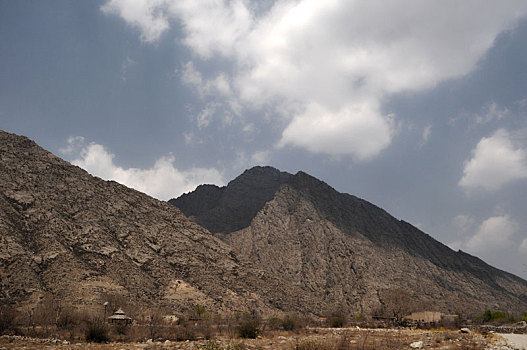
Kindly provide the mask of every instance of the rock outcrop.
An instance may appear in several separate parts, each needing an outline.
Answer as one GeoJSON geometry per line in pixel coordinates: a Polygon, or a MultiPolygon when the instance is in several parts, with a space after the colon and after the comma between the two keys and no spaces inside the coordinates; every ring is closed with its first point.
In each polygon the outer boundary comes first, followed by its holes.
{"type": "Polygon", "coordinates": [[[186,214],[221,238],[233,248],[238,256],[244,257],[276,276],[283,278],[314,296],[315,300],[354,312],[370,312],[374,309],[386,308],[398,298],[419,308],[453,312],[462,310],[478,312],[487,308],[498,308],[510,311],[527,308],[527,282],[518,277],[490,266],[479,259],[461,251],[455,252],[408,223],[396,219],[385,211],[355,196],[339,193],[328,185],[302,172],[293,175],[268,167],[257,167],[247,171],[224,187],[202,186],[195,191],[170,201],[186,214]]]}
{"type": "Polygon", "coordinates": [[[140,305],[160,305],[181,312],[199,303],[210,309],[230,311],[258,308],[262,310],[295,309],[302,312],[309,303],[303,290],[287,287],[283,280],[255,267],[245,259],[237,257],[233,250],[202,227],[188,219],[175,207],[112,181],[104,181],[42,149],[27,138],[0,131],[0,302],[35,302],[46,293],[73,305],[100,305],[110,295],[120,295],[140,305]]]}

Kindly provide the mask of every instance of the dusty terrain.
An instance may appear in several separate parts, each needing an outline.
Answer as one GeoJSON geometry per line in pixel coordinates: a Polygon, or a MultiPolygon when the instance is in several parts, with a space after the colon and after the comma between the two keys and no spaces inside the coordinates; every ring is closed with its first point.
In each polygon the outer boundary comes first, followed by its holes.
{"type": "MultiPolygon", "coordinates": [[[[78,343],[70,344],[66,341],[54,339],[38,339],[9,336],[0,336],[0,349],[164,349],[189,349],[221,350],[266,349],[291,350],[370,349],[478,349],[502,350],[523,349],[506,343],[505,338],[509,339],[508,335],[489,334],[485,336],[478,333],[462,334],[457,331],[436,331],[414,330],[338,328],[339,329],[311,328],[298,333],[286,332],[276,332],[257,339],[232,339],[225,337],[219,337],[214,340],[205,340],[178,342],[148,340],[144,342],[96,344],[78,343]]],[[[527,335],[514,335],[515,342],[523,342],[527,339],[527,335]]]]}
{"type": "Polygon", "coordinates": [[[509,344],[516,349],[520,350],[524,350],[527,349],[527,334],[500,334],[500,336],[506,340],[508,344],[509,344]]]}

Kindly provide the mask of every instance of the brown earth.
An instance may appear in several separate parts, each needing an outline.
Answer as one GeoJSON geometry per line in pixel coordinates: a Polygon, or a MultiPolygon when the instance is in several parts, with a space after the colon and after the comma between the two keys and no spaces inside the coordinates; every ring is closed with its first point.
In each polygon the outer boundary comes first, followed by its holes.
{"type": "Polygon", "coordinates": [[[365,350],[412,349],[411,345],[422,341],[422,349],[470,349],[511,350],[515,348],[506,345],[499,335],[462,334],[454,331],[434,331],[379,329],[356,329],[342,328],[336,329],[312,328],[298,333],[284,332],[272,333],[257,339],[234,339],[226,337],[219,337],[213,340],[205,340],[181,342],[163,341],[151,341],[136,343],[113,343],[103,344],[83,343],[63,344],[63,341],[56,339],[40,339],[6,336],[0,336],[0,350],[5,349],[109,349],[175,349],[196,350],[200,349],[213,350],[246,350],[250,349],[261,350],[265,349],[288,350],[351,350],[360,349],[365,350]]]}
{"type": "Polygon", "coordinates": [[[193,309],[195,304],[203,305],[209,310],[224,312],[244,311],[255,308],[264,311],[297,308],[301,305],[310,305],[301,289],[288,285],[285,281],[253,266],[250,262],[238,257],[230,247],[202,227],[188,219],[175,207],[112,181],[104,181],[46,151],[27,138],[0,131],[0,304],[13,303],[35,304],[45,295],[66,304],[101,310],[103,302],[111,296],[123,296],[131,306],[125,311],[137,314],[142,309],[164,308],[164,312],[181,314],[193,309]]]}
{"type": "Polygon", "coordinates": [[[392,315],[417,310],[436,310],[448,313],[460,312],[481,312],[487,308],[513,312],[527,309],[527,281],[490,266],[479,259],[461,251],[456,252],[406,222],[396,219],[383,210],[366,201],[350,195],[339,193],[326,184],[302,172],[293,175],[268,167],[256,167],[247,171],[224,187],[200,186],[194,191],[170,202],[178,207],[187,215],[216,234],[232,247],[238,256],[244,257],[265,269],[272,275],[280,276],[314,296],[315,300],[324,302],[347,314],[368,313],[378,309],[392,315]]]}

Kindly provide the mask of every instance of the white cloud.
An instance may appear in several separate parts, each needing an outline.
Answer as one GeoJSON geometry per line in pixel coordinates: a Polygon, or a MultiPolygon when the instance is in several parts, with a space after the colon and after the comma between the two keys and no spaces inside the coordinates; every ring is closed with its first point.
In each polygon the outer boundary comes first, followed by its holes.
{"type": "Polygon", "coordinates": [[[174,167],[174,156],[162,157],[156,161],[153,167],[149,169],[129,168],[125,169],[114,164],[114,156],[104,146],[94,143],[85,144],[83,137],[68,138],[68,144],[63,153],[71,155],[75,153],[77,158],[73,160],[72,164],[79,166],[93,175],[109,180],[114,180],[129,187],[139,190],[161,200],[167,200],[193,190],[200,184],[207,183],[222,185],[224,181],[220,172],[213,168],[191,168],[187,170],[180,170],[174,167]]]}
{"type": "Polygon", "coordinates": [[[527,254],[527,238],[525,238],[520,245],[519,249],[520,253],[525,254],[527,254]]]}
{"type": "Polygon", "coordinates": [[[237,99],[236,106],[255,109],[272,107],[288,124],[284,129],[280,145],[293,145],[317,153],[354,155],[358,159],[368,159],[375,156],[389,145],[394,134],[394,124],[381,112],[382,101],[391,94],[430,88],[439,82],[469,73],[490,47],[498,34],[511,27],[526,10],[524,0],[501,2],[480,0],[428,2],[416,0],[327,1],[305,0],[278,0],[267,12],[257,13],[257,2],[216,0],[192,1],[110,0],[102,9],[107,13],[117,14],[134,27],[141,29],[143,41],[156,41],[172,22],[181,24],[183,41],[201,60],[226,59],[234,65],[230,73],[213,74],[211,79],[202,79],[198,86],[214,86],[211,91],[237,99]]]}
{"type": "Polygon", "coordinates": [[[159,39],[160,35],[170,27],[168,18],[163,10],[166,6],[167,0],[147,0],[142,1],[132,0],[110,0],[100,8],[105,14],[117,14],[133,27],[138,28],[141,32],[141,40],[145,42],[153,42],[159,39]]]}
{"type": "Polygon", "coordinates": [[[489,106],[485,108],[484,112],[485,113],[476,115],[476,122],[479,124],[485,124],[490,122],[494,120],[501,120],[506,117],[509,113],[509,110],[506,108],[500,109],[498,105],[494,102],[492,102],[489,106]]]}
{"type": "Polygon", "coordinates": [[[127,56],[125,60],[122,62],[121,67],[121,79],[122,81],[126,81],[127,79],[127,74],[130,68],[134,66],[134,65],[138,63],[132,59],[128,56],[127,56]]]}
{"type": "Polygon", "coordinates": [[[85,141],[84,137],[80,136],[70,136],[67,141],[67,146],[59,149],[60,152],[65,155],[71,155],[75,153],[75,152],[79,152],[80,150],[83,146],[85,142],[85,141]]]}
{"type": "Polygon", "coordinates": [[[219,104],[211,102],[206,105],[198,115],[197,118],[197,125],[199,129],[204,128],[208,126],[211,122],[213,118],[217,108],[219,107],[219,104]]]}
{"type": "Polygon", "coordinates": [[[499,129],[491,136],[487,138],[482,138],[472,152],[472,158],[465,162],[463,176],[459,182],[459,185],[467,189],[480,187],[489,190],[496,190],[508,183],[520,179],[527,178],[527,151],[514,145],[510,135],[505,129],[499,129]]]}
{"type": "Polygon", "coordinates": [[[452,224],[457,231],[458,234],[463,234],[465,233],[474,225],[475,221],[471,216],[465,215],[456,215],[452,220],[452,224]]]}
{"type": "Polygon", "coordinates": [[[325,153],[334,155],[351,154],[360,159],[365,159],[373,156],[389,145],[391,136],[390,123],[377,112],[377,106],[366,103],[362,105],[350,105],[336,111],[327,110],[324,106],[316,104],[310,104],[304,113],[296,116],[284,131],[279,146],[290,144],[302,147],[314,153],[325,153]]]}
{"type": "Polygon", "coordinates": [[[200,96],[203,98],[209,95],[217,95],[229,97],[232,93],[230,80],[225,73],[221,72],[213,79],[204,79],[199,71],[195,69],[193,62],[187,62],[183,67],[181,76],[181,80],[183,83],[194,87],[200,96]]]}
{"type": "Polygon", "coordinates": [[[463,246],[463,241],[457,240],[458,241],[454,241],[446,245],[450,248],[455,251],[456,251],[460,250],[463,246]]]}
{"type": "Polygon", "coordinates": [[[257,165],[266,165],[269,163],[270,157],[270,152],[268,151],[258,151],[254,153],[253,154],[251,157],[252,162],[257,165]]]}
{"type": "Polygon", "coordinates": [[[431,134],[432,125],[427,125],[423,130],[421,138],[419,145],[421,147],[425,145],[428,141],[431,134]]]}
{"type": "Polygon", "coordinates": [[[507,215],[497,216],[491,217],[482,222],[477,232],[467,241],[466,246],[469,251],[477,253],[484,253],[492,251],[499,251],[511,247],[513,244],[512,238],[519,228],[519,225],[507,215]]]}

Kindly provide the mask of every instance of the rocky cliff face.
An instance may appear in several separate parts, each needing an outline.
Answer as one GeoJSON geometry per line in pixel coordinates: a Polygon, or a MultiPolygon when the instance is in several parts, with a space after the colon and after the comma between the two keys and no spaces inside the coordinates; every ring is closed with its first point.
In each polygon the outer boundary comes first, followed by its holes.
{"type": "Polygon", "coordinates": [[[284,280],[268,274],[242,258],[238,258],[231,248],[197,224],[189,220],[175,207],[114,182],[93,177],[83,170],[64,161],[39,147],[29,139],[0,131],[0,302],[12,301],[27,302],[36,301],[45,292],[74,305],[100,305],[108,295],[121,295],[142,305],[160,304],[177,311],[191,308],[197,303],[204,304],[208,308],[226,311],[243,310],[256,307],[263,310],[294,309],[309,303],[303,290],[285,287],[284,280]]]}
{"type": "Polygon", "coordinates": [[[170,202],[228,243],[237,253],[264,268],[271,274],[281,277],[304,290],[326,305],[336,305],[352,312],[369,312],[392,302],[394,290],[407,295],[407,299],[420,306],[451,312],[458,310],[480,311],[486,308],[500,308],[508,311],[527,308],[527,282],[513,275],[493,268],[479,259],[462,252],[455,252],[406,222],[397,220],[383,210],[357,197],[339,193],[326,184],[302,172],[292,175],[270,168],[257,167],[249,170],[222,188],[205,186],[170,202]],[[213,202],[207,200],[213,190],[215,194],[213,202]]]}

